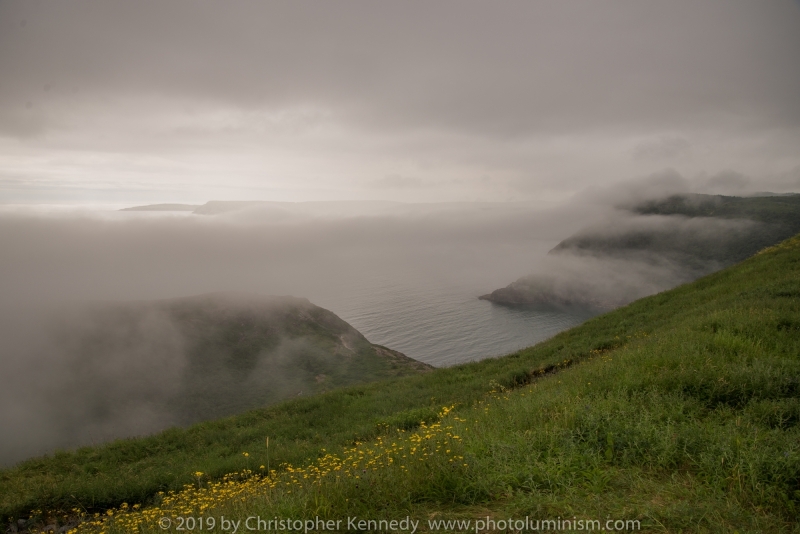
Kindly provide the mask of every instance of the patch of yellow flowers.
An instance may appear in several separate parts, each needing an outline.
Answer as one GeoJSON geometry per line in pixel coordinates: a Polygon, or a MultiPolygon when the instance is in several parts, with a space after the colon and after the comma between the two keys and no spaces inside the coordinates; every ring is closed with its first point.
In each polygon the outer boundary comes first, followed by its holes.
{"type": "MultiPolygon", "coordinates": [[[[158,493],[156,505],[145,507],[124,503],[117,508],[108,510],[105,515],[86,516],[69,534],[104,533],[109,530],[131,532],[158,530],[160,519],[182,516],[204,516],[223,506],[249,501],[255,498],[269,499],[280,493],[287,493],[348,478],[358,480],[371,471],[377,471],[394,466],[406,474],[414,462],[424,462],[435,456],[446,455],[448,462],[465,468],[464,457],[456,454],[461,439],[452,423],[464,423],[464,420],[450,414],[455,406],[444,406],[439,413],[440,422],[429,424],[422,422],[417,431],[407,433],[401,430],[391,439],[381,436],[370,442],[358,443],[344,450],[341,456],[322,450],[323,456],[309,465],[300,467],[284,464],[280,472],[273,470],[266,472],[261,465],[258,473],[248,469],[226,475],[220,480],[212,481],[202,472],[195,472],[196,483],[185,485],[182,490],[158,493]]],[[[243,456],[250,457],[246,451],[243,456]]]]}

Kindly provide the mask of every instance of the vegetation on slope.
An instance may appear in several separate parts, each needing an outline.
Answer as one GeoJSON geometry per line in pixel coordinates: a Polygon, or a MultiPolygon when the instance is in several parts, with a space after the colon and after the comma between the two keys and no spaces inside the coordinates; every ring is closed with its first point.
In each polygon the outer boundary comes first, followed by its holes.
{"type": "Polygon", "coordinates": [[[145,531],[162,531],[155,521],[163,515],[177,521],[175,514],[243,519],[251,515],[297,519],[400,518],[408,515],[422,520],[423,530],[431,518],[463,519],[519,517],[639,520],[644,530],[679,532],[797,532],[800,487],[800,235],[731,268],[593,319],[542,344],[502,358],[330,393],[143,440],[133,440],[32,461],[2,473],[3,513],[17,513],[33,505],[76,507],[126,501],[101,524],[106,531],[129,531],[134,524],[145,531]],[[157,488],[179,490],[183,482],[191,485],[180,493],[153,496],[157,488]],[[146,513],[131,509],[142,503],[146,513]],[[265,474],[268,461],[275,473],[265,474]]]}

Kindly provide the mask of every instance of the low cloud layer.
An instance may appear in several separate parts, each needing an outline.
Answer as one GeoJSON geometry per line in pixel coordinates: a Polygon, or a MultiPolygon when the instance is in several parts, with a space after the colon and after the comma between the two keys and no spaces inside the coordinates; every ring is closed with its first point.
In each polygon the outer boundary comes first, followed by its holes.
{"type": "MultiPolygon", "coordinates": [[[[146,301],[222,291],[258,295],[294,295],[339,312],[338,305],[353,311],[354,301],[372,308],[356,312],[378,314],[396,303],[374,299],[373,288],[390,287],[385,297],[414,288],[457,287],[469,300],[532,272],[518,283],[534,283],[567,300],[587,301],[614,306],[676,285],[722,266],[715,249],[736,244],[759,227],[756,222],[634,214],[615,208],[684,190],[694,183],[671,171],[621,188],[578,197],[560,209],[538,210],[530,203],[471,203],[407,204],[392,202],[255,203],[210,202],[193,212],[94,212],[82,210],[8,207],[0,212],[0,294],[0,375],[7,379],[0,393],[0,425],[13,430],[3,436],[0,460],[17,459],[61,446],[104,441],[110,437],[143,434],[181,422],[174,414],[157,408],[175,401],[173,383],[186,373],[185,340],[174,323],[155,308],[128,318],[123,311],[99,314],[89,301],[146,301]],[[562,250],[546,253],[569,236],[562,250]],[[649,240],[644,249],[635,242],[643,235],[649,240]],[[94,354],[91,359],[75,359],[76,354],[94,354]],[[581,246],[582,239],[594,243],[594,249],[581,246]]],[[[414,313],[414,303],[404,302],[406,313],[414,313]]],[[[287,354],[298,352],[291,343],[282,349],[287,354]]]]}
{"type": "MultiPolygon", "coordinates": [[[[70,299],[113,299],[160,298],[220,290],[306,295],[325,289],[338,280],[358,280],[363,270],[382,270],[393,273],[424,273],[431,276],[448,276],[454,264],[493,246],[525,247],[541,241],[556,242],[576,229],[587,215],[572,211],[538,212],[523,204],[417,205],[366,203],[278,204],[256,205],[214,215],[127,213],[50,212],[39,216],[25,210],[7,211],[0,216],[0,246],[4,250],[0,283],[7,305],[70,299]],[[450,250],[454,256],[437,263],[450,250]],[[363,261],[363,268],[351,268],[363,261]]],[[[500,262],[482,277],[488,281],[514,269],[500,262]]]]}
{"type": "Polygon", "coordinates": [[[326,322],[331,316],[300,299],[257,299],[251,295],[213,294],[189,299],[67,304],[3,318],[0,324],[4,357],[0,368],[9,379],[0,390],[0,426],[5,429],[0,445],[0,466],[59,449],[101,444],[114,439],[147,435],[171,427],[224,417],[276,401],[376,377],[369,342],[339,320],[326,322]],[[324,323],[330,331],[315,332],[324,323]],[[366,359],[374,368],[361,369],[366,359]]]}
{"type": "Polygon", "coordinates": [[[573,197],[573,202],[627,208],[652,199],[666,198],[673,195],[692,194],[703,194],[737,196],[749,196],[767,193],[797,193],[800,189],[800,166],[793,169],[771,176],[769,180],[758,180],[738,172],[727,170],[712,174],[703,174],[695,176],[687,176],[671,168],[665,169],[639,178],[620,181],[612,185],[599,184],[580,191],[573,197]]]}
{"type": "Polygon", "coordinates": [[[7,382],[0,392],[0,422],[5,430],[0,445],[0,465],[59,448],[102,443],[114,438],[147,434],[178,423],[174,415],[164,409],[178,391],[185,364],[183,337],[165,314],[152,310],[124,315],[93,312],[85,306],[72,305],[51,309],[25,310],[11,319],[7,316],[11,311],[6,309],[1,323],[3,344],[2,370],[7,382]]]}
{"type": "MultiPolygon", "coordinates": [[[[296,204],[246,204],[210,203],[204,207],[209,213],[46,211],[17,208],[0,212],[0,293],[0,374],[6,381],[0,392],[0,425],[8,430],[0,441],[0,462],[5,463],[61,447],[99,443],[114,437],[146,434],[186,420],[164,406],[179,403],[174,397],[187,373],[185,351],[188,341],[173,320],[155,307],[136,311],[136,302],[231,290],[249,295],[292,295],[309,298],[317,304],[350,302],[368,283],[418,285],[454,284],[486,290],[528,270],[531,257],[541,254],[580,225],[584,218],[574,211],[536,212],[527,204],[420,205],[345,202],[296,204]],[[130,302],[118,310],[108,301],[130,302]]],[[[238,384],[254,391],[291,389],[296,381],[290,372],[282,372],[279,357],[271,373],[257,373],[238,384]]],[[[303,340],[286,340],[276,354],[313,356],[320,349],[303,345],[303,340]]],[[[222,374],[208,380],[234,380],[222,374]]]]}
{"type": "Polygon", "coordinates": [[[762,224],[748,220],[727,220],[711,218],[688,218],[680,216],[635,215],[620,210],[564,241],[545,258],[535,274],[525,278],[521,283],[534,286],[544,284],[553,295],[568,302],[587,302],[596,304],[603,308],[614,308],[693,280],[722,268],[741,259],[736,254],[745,242],[759,233],[762,224]]]}

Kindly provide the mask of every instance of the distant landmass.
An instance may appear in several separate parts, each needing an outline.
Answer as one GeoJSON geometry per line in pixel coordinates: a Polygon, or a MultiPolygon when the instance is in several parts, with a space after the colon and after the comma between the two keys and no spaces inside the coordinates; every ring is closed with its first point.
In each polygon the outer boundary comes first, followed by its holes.
{"type": "Polygon", "coordinates": [[[323,201],[301,202],[266,201],[216,201],[212,200],[201,205],[187,204],[156,204],[124,208],[119,211],[189,211],[199,215],[215,215],[254,208],[258,208],[262,210],[274,210],[288,214],[293,212],[304,213],[310,209],[320,212],[331,211],[363,211],[365,207],[384,208],[399,205],[395,202],[379,201],[375,202],[361,201],[323,201]]]}
{"type": "Polygon", "coordinates": [[[156,204],[124,208],[119,211],[188,211],[193,212],[202,206],[200,205],[167,203],[163,204],[156,204]]]}
{"type": "Polygon", "coordinates": [[[510,209],[520,211],[530,209],[526,202],[469,202],[406,203],[395,201],[367,201],[361,200],[339,201],[302,201],[298,202],[257,200],[227,201],[211,200],[201,205],[181,204],[158,204],[126,208],[120,211],[168,211],[173,210],[190,211],[197,215],[213,216],[235,212],[252,212],[264,217],[281,220],[288,220],[292,218],[319,217],[336,217],[383,216],[388,214],[419,215],[433,212],[446,213],[457,213],[465,206],[488,208],[495,208],[507,214],[510,209]]]}
{"type": "Polygon", "coordinates": [[[618,307],[641,297],[676,286],[743,260],[760,250],[800,232],[800,194],[746,197],[694,194],[685,194],[621,207],[621,216],[567,238],[550,251],[551,269],[546,272],[529,275],[479,298],[500,304],[557,306],[588,305],[603,309],[618,307]]]}
{"type": "Polygon", "coordinates": [[[273,205],[278,206],[285,203],[262,201],[210,201],[198,207],[194,211],[196,214],[211,215],[244,209],[252,207],[273,205]]]}

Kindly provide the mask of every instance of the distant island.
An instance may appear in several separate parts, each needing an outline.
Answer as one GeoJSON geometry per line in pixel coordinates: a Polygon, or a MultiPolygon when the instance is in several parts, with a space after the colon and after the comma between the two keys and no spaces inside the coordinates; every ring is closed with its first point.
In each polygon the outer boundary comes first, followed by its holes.
{"type": "Polygon", "coordinates": [[[202,206],[200,205],[170,203],[165,203],[161,204],[157,204],[138,206],[120,209],[119,211],[188,211],[192,212],[202,206]]]}

